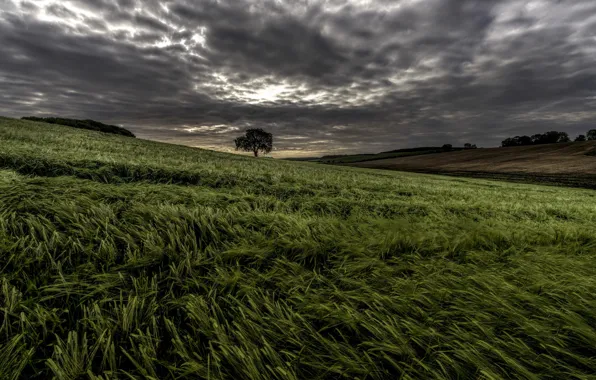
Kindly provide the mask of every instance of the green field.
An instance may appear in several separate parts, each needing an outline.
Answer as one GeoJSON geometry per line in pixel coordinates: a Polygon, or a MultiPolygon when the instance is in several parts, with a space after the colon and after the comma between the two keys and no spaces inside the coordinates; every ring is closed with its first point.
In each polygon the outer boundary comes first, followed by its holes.
{"type": "Polygon", "coordinates": [[[595,379],[596,375],[596,196],[594,191],[250,158],[34,122],[0,118],[0,379],[481,379],[595,379]]]}

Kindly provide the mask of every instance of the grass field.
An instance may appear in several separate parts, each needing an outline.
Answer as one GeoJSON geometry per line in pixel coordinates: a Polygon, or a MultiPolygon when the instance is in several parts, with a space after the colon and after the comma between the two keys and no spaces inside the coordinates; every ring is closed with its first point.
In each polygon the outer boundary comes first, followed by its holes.
{"type": "Polygon", "coordinates": [[[32,122],[0,118],[0,379],[447,379],[594,379],[596,375],[596,196],[594,191],[250,158],[32,122]]]}
{"type": "Polygon", "coordinates": [[[345,162],[351,166],[381,169],[399,170],[415,172],[497,179],[503,180],[580,187],[592,189],[596,189],[596,141],[576,142],[501,148],[473,149],[435,154],[418,155],[414,157],[393,157],[386,159],[364,162],[345,162]]]}

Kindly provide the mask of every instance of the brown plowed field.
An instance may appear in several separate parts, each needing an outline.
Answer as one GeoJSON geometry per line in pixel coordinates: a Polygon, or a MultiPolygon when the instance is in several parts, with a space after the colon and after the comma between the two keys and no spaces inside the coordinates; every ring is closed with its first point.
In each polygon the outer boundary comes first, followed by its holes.
{"type": "Polygon", "coordinates": [[[525,182],[541,183],[590,188],[596,188],[596,156],[588,154],[596,151],[596,140],[595,141],[577,142],[518,147],[473,149],[460,151],[394,158],[381,160],[351,163],[350,166],[405,171],[488,178],[525,182]]]}

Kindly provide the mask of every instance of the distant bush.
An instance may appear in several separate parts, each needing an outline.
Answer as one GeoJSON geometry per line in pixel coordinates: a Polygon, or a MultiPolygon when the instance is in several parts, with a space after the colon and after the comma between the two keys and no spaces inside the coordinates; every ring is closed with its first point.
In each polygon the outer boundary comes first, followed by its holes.
{"type": "Polygon", "coordinates": [[[533,145],[533,142],[531,137],[525,135],[523,136],[516,136],[512,138],[508,138],[502,141],[502,147],[518,146],[533,145]]]}
{"type": "Polygon", "coordinates": [[[477,148],[476,144],[466,143],[464,145],[464,149],[475,149],[477,148]]]}
{"type": "Polygon", "coordinates": [[[21,119],[26,120],[68,126],[81,129],[93,130],[105,133],[116,134],[134,138],[135,136],[133,133],[121,127],[117,126],[104,124],[93,120],[83,120],[49,117],[50,118],[30,117],[24,117],[21,119]]]}
{"type": "Polygon", "coordinates": [[[592,129],[587,132],[587,140],[596,140],[596,129],[592,129]]]}
{"type": "Polygon", "coordinates": [[[453,147],[452,144],[444,144],[442,147],[443,150],[448,151],[452,150],[453,147]]]}
{"type": "Polygon", "coordinates": [[[586,141],[586,137],[587,136],[579,134],[581,135],[578,135],[574,141],[579,142],[581,142],[586,141]]]}
{"type": "Polygon", "coordinates": [[[532,137],[526,135],[522,136],[516,136],[512,138],[508,138],[502,141],[502,147],[519,146],[547,144],[567,142],[571,141],[567,133],[565,132],[550,131],[543,134],[537,134],[530,136],[532,137]]]}

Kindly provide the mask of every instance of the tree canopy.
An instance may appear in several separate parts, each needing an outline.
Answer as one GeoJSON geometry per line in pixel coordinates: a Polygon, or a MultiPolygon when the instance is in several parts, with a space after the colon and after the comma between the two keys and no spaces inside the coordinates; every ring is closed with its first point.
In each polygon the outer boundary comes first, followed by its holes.
{"type": "Polygon", "coordinates": [[[579,135],[578,135],[574,141],[579,142],[586,141],[586,136],[582,134],[581,134],[579,135]]]}
{"type": "Polygon", "coordinates": [[[236,150],[242,150],[248,152],[252,152],[256,158],[257,156],[258,158],[259,152],[267,153],[271,152],[273,144],[273,135],[259,128],[253,129],[248,129],[243,137],[241,136],[235,139],[236,150]]]}

